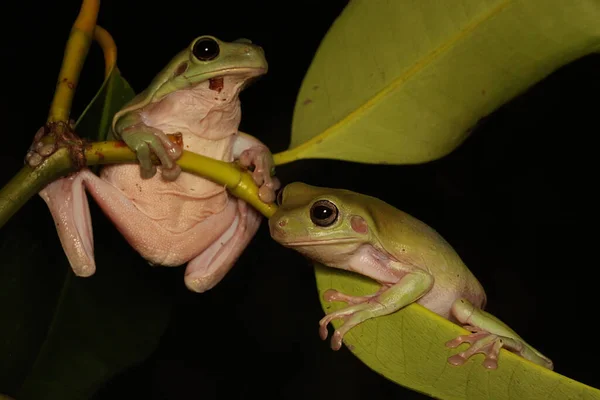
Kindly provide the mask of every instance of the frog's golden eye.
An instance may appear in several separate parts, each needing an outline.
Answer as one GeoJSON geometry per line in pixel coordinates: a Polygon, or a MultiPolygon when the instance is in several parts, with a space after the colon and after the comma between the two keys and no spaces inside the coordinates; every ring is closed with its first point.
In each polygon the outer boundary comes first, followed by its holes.
{"type": "Polygon", "coordinates": [[[209,61],[214,59],[218,56],[220,51],[218,43],[214,40],[210,38],[204,38],[198,40],[194,45],[192,51],[193,55],[200,61],[209,61]]]}
{"type": "Polygon", "coordinates": [[[325,227],[333,224],[337,219],[339,213],[337,208],[334,203],[327,200],[319,200],[313,204],[310,210],[310,215],[312,222],[317,225],[325,227]]]}

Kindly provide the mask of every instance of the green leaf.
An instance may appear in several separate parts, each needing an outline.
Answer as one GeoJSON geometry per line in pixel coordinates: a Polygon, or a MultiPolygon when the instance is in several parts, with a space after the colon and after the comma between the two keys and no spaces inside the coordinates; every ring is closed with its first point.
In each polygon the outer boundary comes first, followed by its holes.
{"type": "MultiPolygon", "coordinates": [[[[172,301],[173,280],[166,277],[181,279],[166,268],[152,268],[132,249],[94,203],[90,204],[94,229],[97,272],[89,278],[78,278],[72,272],[59,241],[49,212],[44,202],[37,196],[15,215],[0,232],[0,249],[2,256],[0,274],[0,392],[21,399],[89,399],[100,385],[120,371],[147,358],[155,348],[168,323],[172,301]]],[[[78,123],[77,132],[86,137],[102,137],[106,132],[113,114],[125,102],[133,97],[133,91],[115,68],[78,123]]]]}
{"type": "Polygon", "coordinates": [[[104,82],[94,98],[86,108],[76,123],[77,131],[79,136],[88,138],[95,141],[103,141],[108,140],[113,116],[119,110],[130,100],[135,96],[135,93],[129,84],[121,75],[119,69],[115,66],[109,76],[104,82]]]}
{"type": "MultiPolygon", "coordinates": [[[[451,366],[446,359],[460,350],[445,348],[445,342],[469,332],[416,303],[414,303],[391,315],[368,320],[351,329],[344,337],[344,342],[351,352],[373,370],[398,384],[440,399],[492,399],[496,400],[535,399],[557,400],[570,399],[600,399],[600,390],[591,387],[541,367],[503,349],[500,353],[497,370],[487,370],[482,366],[483,356],[478,354],[459,367],[451,366]]],[[[316,269],[317,284],[322,307],[328,313],[347,306],[343,303],[322,301],[324,292],[330,288],[355,296],[370,294],[378,291],[379,285],[359,275],[317,264],[316,269]]],[[[337,329],[343,321],[336,320],[332,323],[337,329]]],[[[461,344],[460,351],[468,346],[461,344]]]]}
{"type": "Polygon", "coordinates": [[[461,144],[477,121],[565,64],[600,48],[600,4],[599,0],[502,0],[418,1],[402,0],[388,1],[352,0],[334,23],[323,40],[303,81],[294,110],[290,150],[275,155],[277,165],[305,158],[325,158],[370,163],[406,164],[427,162],[446,155],[461,144]]]}

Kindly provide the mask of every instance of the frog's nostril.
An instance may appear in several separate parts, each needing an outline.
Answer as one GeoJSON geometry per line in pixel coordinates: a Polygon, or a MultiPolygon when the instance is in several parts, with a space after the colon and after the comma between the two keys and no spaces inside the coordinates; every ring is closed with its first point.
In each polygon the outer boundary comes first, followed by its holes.
{"type": "Polygon", "coordinates": [[[286,235],[286,230],[285,228],[288,223],[288,218],[284,217],[276,220],[274,219],[269,221],[269,229],[271,236],[275,239],[283,239],[286,235]]]}

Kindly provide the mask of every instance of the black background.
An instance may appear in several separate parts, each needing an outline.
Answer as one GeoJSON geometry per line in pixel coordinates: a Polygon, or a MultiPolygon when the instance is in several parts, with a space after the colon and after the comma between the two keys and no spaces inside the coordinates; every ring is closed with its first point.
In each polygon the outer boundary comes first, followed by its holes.
{"type": "MultiPolygon", "coordinates": [[[[367,165],[325,160],[305,160],[277,168],[282,182],[300,181],[316,185],[341,187],[380,197],[436,228],[456,249],[487,290],[489,310],[555,362],[555,371],[595,387],[600,387],[596,361],[600,354],[594,323],[597,315],[597,228],[591,217],[597,203],[595,164],[600,56],[590,56],[566,66],[481,122],[461,148],[441,160],[418,166],[367,165]]],[[[180,277],[173,319],[156,352],[145,362],[112,379],[97,395],[97,399],[123,398],[127,392],[150,399],[221,398],[248,398],[256,395],[288,399],[389,397],[424,398],[386,380],[362,365],[346,348],[334,353],[318,336],[317,323],[322,316],[310,263],[299,255],[272,242],[265,222],[251,244],[226,278],[212,291],[199,295],[187,291],[182,281],[183,267],[171,271],[180,277]]],[[[120,70],[136,91],[141,91],[172,56],[200,34],[212,34],[226,41],[245,36],[265,48],[270,73],[242,94],[242,130],[258,137],[275,152],[287,149],[294,104],[302,78],[323,35],[347,2],[343,1],[266,2],[232,1],[211,3],[183,1],[160,2],[102,1],[99,23],[112,34],[118,46],[120,70]]],[[[45,122],[68,33],[80,7],[78,0],[55,2],[17,2],[3,15],[16,23],[2,25],[5,84],[2,96],[4,136],[10,140],[2,146],[3,183],[19,169],[34,132],[45,122]]],[[[101,51],[93,45],[75,101],[74,116],[88,103],[102,79],[101,51]]],[[[116,231],[94,231],[96,239],[116,231]]],[[[30,200],[43,210],[41,198],[30,200]]]]}

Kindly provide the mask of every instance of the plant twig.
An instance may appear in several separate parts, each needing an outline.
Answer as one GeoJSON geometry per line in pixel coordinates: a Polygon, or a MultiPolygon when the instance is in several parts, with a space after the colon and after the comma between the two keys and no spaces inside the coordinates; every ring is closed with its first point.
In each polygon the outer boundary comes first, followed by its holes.
{"type": "Polygon", "coordinates": [[[105,64],[105,79],[108,79],[114,67],[116,67],[117,51],[116,45],[110,33],[100,26],[96,25],[94,32],[94,39],[100,46],[103,52],[105,64]]]}
{"type": "Polygon", "coordinates": [[[98,0],[83,0],[80,12],[73,26],[66,45],[63,61],[59,75],[55,92],[48,116],[48,122],[67,122],[69,118],[73,98],[80,74],[82,68],[88,52],[94,33],[100,4],[98,0]]]}
{"type": "MultiPolygon", "coordinates": [[[[0,228],[32,197],[34,196],[49,183],[76,170],[71,157],[67,148],[61,148],[35,169],[28,166],[23,167],[0,191],[0,228]]],[[[276,211],[276,205],[263,203],[258,196],[258,189],[249,173],[234,164],[199,155],[185,150],[182,155],[177,161],[183,171],[195,174],[225,186],[233,195],[244,200],[268,218],[276,211]]],[[[84,154],[87,165],[122,163],[137,163],[136,155],[122,141],[106,141],[92,143],[85,146],[84,154]]]]}

